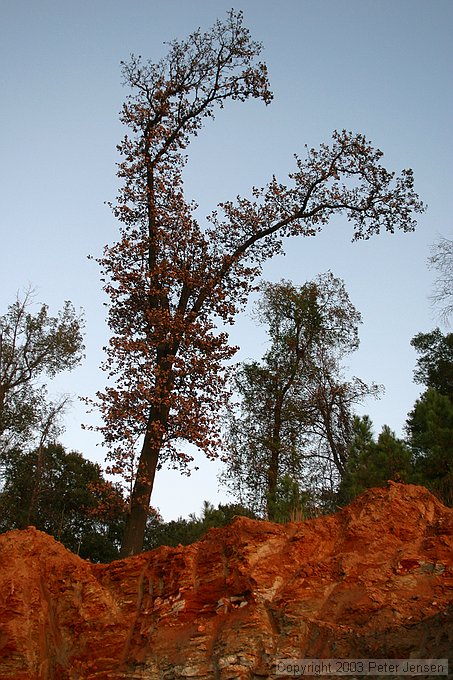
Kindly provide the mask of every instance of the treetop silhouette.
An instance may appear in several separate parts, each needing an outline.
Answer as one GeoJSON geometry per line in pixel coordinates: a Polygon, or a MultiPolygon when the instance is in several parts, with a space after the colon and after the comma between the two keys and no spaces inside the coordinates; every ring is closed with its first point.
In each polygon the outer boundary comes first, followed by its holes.
{"type": "Polygon", "coordinates": [[[225,363],[237,350],[229,345],[225,324],[231,324],[247,300],[264,262],[283,250],[283,237],[316,235],[334,214],[344,214],[353,225],[353,240],[368,238],[382,230],[414,230],[414,213],[424,209],[414,190],[412,170],[403,170],[399,177],[381,165],[382,154],[361,134],[334,131],[331,143],[307,150],[304,158],[296,157],[296,166],[285,185],[272,176],[267,186],[252,189],[251,196],[221,203],[202,226],[194,217],[195,206],[184,197],[182,172],[190,139],[199,133],[205,121],[228,100],[244,101],[252,97],[269,104],[271,99],[266,66],[258,60],[262,45],[252,40],[241,13],[233,11],[204,34],[198,29],[185,40],[170,42],[167,56],[155,64],[134,56],[123,67],[124,84],[131,90],[121,112],[121,120],[130,130],[118,147],[122,158],[117,172],[123,183],[113,210],[120,223],[119,241],[106,247],[100,262],[105,291],[110,299],[108,322],[112,333],[104,367],[112,383],[97,395],[104,423],[100,428],[109,450],[112,471],[124,474],[132,483],[130,513],[123,545],[123,555],[141,551],[155,471],[166,462],[185,471],[192,458],[180,444],[189,441],[213,459],[221,449],[218,414],[229,396],[225,363]]]}

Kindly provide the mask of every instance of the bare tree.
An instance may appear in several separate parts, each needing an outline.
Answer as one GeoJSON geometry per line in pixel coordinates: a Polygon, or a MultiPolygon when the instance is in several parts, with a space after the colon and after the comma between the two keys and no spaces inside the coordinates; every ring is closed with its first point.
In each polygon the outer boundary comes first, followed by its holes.
{"type": "Polygon", "coordinates": [[[437,277],[434,283],[434,290],[430,298],[433,304],[440,307],[439,314],[441,320],[445,325],[449,325],[449,319],[453,312],[453,240],[440,236],[438,240],[431,247],[431,253],[428,262],[430,268],[437,271],[437,277]]]}

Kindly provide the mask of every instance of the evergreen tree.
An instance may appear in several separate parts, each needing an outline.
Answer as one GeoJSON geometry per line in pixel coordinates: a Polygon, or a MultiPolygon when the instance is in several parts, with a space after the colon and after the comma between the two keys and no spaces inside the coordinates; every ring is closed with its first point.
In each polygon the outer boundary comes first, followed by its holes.
{"type": "Polygon", "coordinates": [[[94,561],[106,562],[118,557],[121,537],[125,520],[125,502],[120,489],[104,479],[99,466],[85,459],[78,452],[66,452],[62,445],[54,443],[46,445],[42,450],[25,453],[15,450],[9,453],[2,469],[2,486],[0,494],[0,531],[26,528],[29,524],[51,535],[73,552],[94,561]]]}
{"type": "Polygon", "coordinates": [[[372,431],[372,424],[368,416],[354,418],[353,435],[351,443],[347,465],[339,486],[338,495],[340,503],[347,504],[367,488],[383,486],[390,480],[402,482],[407,482],[411,480],[412,470],[412,459],[411,450],[404,441],[396,437],[388,426],[384,426],[375,442],[372,431]]]}
{"type": "Polygon", "coordinates": [[[416,402],[414,408],[408,416],[407,425],[409,444],[412,448],[414,453],[415,476],[414,481],[424,485],[439,497],[447,506],[453,506],[453,404],[449,397],[434,389],[427,389],[416,402]]]}
{"type": "Polygon", "coordinates": [[[427,389],[416,402],[414,408],[409,414],[407,422],[408,441],[414,454],[415,481],[426,486],[446,504],[453,505],[453,334],[444,334],[437,328],[429,333],[420,333],[414,337],[411,343],[419,354],[414,375],[414,381],[425,385],[427,389]]]}
{"type": "Polygon", "coordinates": [[[144,545],[145,549],[153,549],[162,545],[173,546],[190,544],[202,538],[209,529],[229,525],[238,515],[256,519],[255,515],[248,509],[236,504],[219,504],[216,509],[209,501],[204,501],[201,516],[197,517],[193,512],[188,518],[182,518],[165,522],[159,520],[158,518],[148,522],[144,545]]]}
{"type": "Polygon", "coordinates": [[[438,328],[429,333],[420,333],[412,339],[411,344],[420,355],[417,360],[417,366],[414,372],[414,381],[436,390],[453,401],[453,333],[443,334],[438,328]]]}
{"type": "Polygon", "coordinates": [[[278,477],[275,495],[269,501],[270,510],[269,514],[274,522],[284,523],[292,521],[301,521],[316,513],[315,505],[313,497],[311,493],[307,491],[302,491],[298,482],[288,474],[284,474],[278,477]]]}

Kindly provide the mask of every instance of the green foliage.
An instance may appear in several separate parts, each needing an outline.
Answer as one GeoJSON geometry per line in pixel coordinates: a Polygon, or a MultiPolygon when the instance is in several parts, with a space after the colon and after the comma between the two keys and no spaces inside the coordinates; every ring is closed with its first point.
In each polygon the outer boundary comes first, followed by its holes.
{"type": "MultiPolygon", "coordinates": [[[[51,535],[71,551],[95,562],[109,562],[120,557],[120,545],[126,519],[126,503],[119,486],[111,484],[104,479],[100,467],[84,458],[78,452],[67,452],[61,444],[52,444],[25,454],[14,449],[2,460],[0,500],[0,532],[25,528],[30,525],[51,535]]],[[[225,526],[237,516],[254,517],[253,513],[239,505],[231,504],[219,504],[217,508],[205,500],[200,517],[192,514],[187,518],[164,522],[155,510],[149,509],[144,547],[148,550],[163,546],[189,545],[202,537],[210,528],[225,526]]]]}
{"type": "Polygon", "coordinates": [[[65,403],[65,399],[53,404],[46,401],[46,388],[43,382],[45,376],[51,378],[61,371],[70,370],[80,363],[83,354],[82,327],[83,323],[81,317],[77,316],[71,303],[67,302],[56,317],[49,316],[47,305],[41,305],[33,315],[30,310],[32,303],[32,292],[27,292],[22,300],[18,298],[8,309],[7,313],[0,317],[0,453],[16,447],[23,448],[25,442],[29,444],[34,435],[49,438],[65,403]]]}
{"type": "Polygon", "coordinates": [[[301,521],[312,515],[314,510],[314,504],[312,496],[309,492],[301,490],[299,484],[289,474],[285,474],[278,477],[276,493],[274,497],[269,499],[270,515],[275,522],[282,523],[293,521],[301,521]]]}
{"type": "Polygon", "coordinates": [[[163,545],[174,547],[178,545],[188,545],[198,540],[205,532],[199,520],[187,519],[181,517],[176,520],[172,520],[168,522],[154,523],[150,526],[148,523],[145,535],[144,546],[144,550],[151,550],[163,545]]]}
{"type": "MultiPolygon", "coordinates": [[[[423,384],[428,388],[415,403],[413,410],[409,413],[407,423],[408,441],[414,456],[414,480],[426,486],[447,505],[453,506],[453,334],[444,334],[437,328],[429,333],[421,333],[415,336],[411,343],[419,354],[414,377],[415,381],[423,384]]],[[[450,249],[449,271],[451,277],[451,251],[450,249]]]]}
{"type": "Polygon", "coordinates": [[[420,396],[408,417],[407,424],[409,443],[413,450],[415,459],[414,464],[415,469],[414,480],[426,486],[442,500],[446,505],[453,506],[453,403],[446,395],[434,389],[429,389],[420,396]]]}
{"type": "Polygon", "coordinates": [[[420,333],[412,339],[411,344],[420,355],[417,362],[417,367],[414,372],[414,378],[415,382],[420,383],[428,387],[436,390],[453,400],[453,334],[443,334],[438,328],[429,333],[420,333]]]}
{"type": "Polygon", "coordinates": [[[388,426],[384,426],[376,442],[373,437],[371,421],[367,415],[361,418],[355,417],[353,423],[353,433],[347,465],[339,486],[338,497],[340,503],[347,504],[367,488],[384,486],[388,480],[404,482],[410,481],[412,472],[412,457],[410,449],[403,440],[397,438],[388,426]]]}
{"type": "Polygon", "coordinates": [[[226,526],[232,522],[236,516],[243,516],[256,519],[255,515],[248,509],[236,504],[219,504],[216,509],[211,503],[204,501],[201,517],[191,514],[188,519],[181,518],[167,522],[157,521],[148,524],[144,546],[147,550],[156,548],[162,545],[173,546],[190,544],[200,539],[211,528],[226,526]]]}
{"type": "Polygon", "coordinates": [[[99,466],[85,459],[77,452],[66,452],[61,444],[50,444],[42,449],[24,454],[17,450],[11,451],[2,464],[2,489],[0,493],[0,531],[25,528],[29,524],[53,536],[74,553],[97,562],[106,562],[118,557],[121,534],[124,527],[124,501],[120,490],[103,479],[99,466]]]}
{"type": "Polygon", "coordinates": [[[293,480],[298,489],[301,483],[312,491],[314,486],[319,485],[319,471],[332,479],[343,473],[347,458],[354,405],[379,390],[375,385],[369,386],[357,378],[346,381],[342,374],[342,359],[358,347],[358,327],[360,315],[350,301],[343,282],[328,272],[298,288],[286,280],[276,284],[264,284],[262,298],[258,308],[258,320],[266,326],[271,343],[261,362],[244,362],[237,370],[235,384],[240,400],[235,412],[229,414],[227,439],[229,452],[222,481],[238,499],[259,514],[275,520],[281,515],[278,485],[293,480]]]}

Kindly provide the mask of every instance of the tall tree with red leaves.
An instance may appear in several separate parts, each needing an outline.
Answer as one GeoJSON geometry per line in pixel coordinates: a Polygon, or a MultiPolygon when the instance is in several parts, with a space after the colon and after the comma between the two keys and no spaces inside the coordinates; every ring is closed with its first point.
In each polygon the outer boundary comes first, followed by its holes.
{"type": "Polygon", "coordinates": [[[265,65],[257,60],[262,48],[244,27],[242,13],[231,11],[224,22],[219,21],[207,32],[196,31],[185,40],[170,42],[167,56],[158,63],[144,62],[134,55],[123,67],[124,82],[132,91],[122,109],[121,120],[130,130],[118,147],[122,157],[118,175],[124,182],[113,210],[120,223],[120,239],[106,248],[100,260],[105,290],[110,299],[108,321],[112,333],[104,367],[113,383],[97,395],[104,422],[102,431],[114,472],[132,476],[130,511],[122,548],[123,556],[141,551],[155,471],[166,462],[185,471],[191,459],[180,443],[189,441],[213,459],[219,452],[220,441],[218,413],[228,395],[225,363],[237,350],[229,345],[225,324],[231,324],[246,301],[264,262],[283,250],[282,237],[316,235],[335,213],[344,213],[353,225],[353,239],[368,238],[382,230],[414,230],[413,213],[424,209],[414,191],[412,170],[403,170],[399,178],[379,164],[382,156],[362,135],[335,131],[331,144],[307,151],[305,160],[296,157],[296,167],[287,186],[274,177],[264,189],[252,188],[251,197],[223,203],[201,226],[194,217],[194,205],[184,197],[182,173],[186,160],[184,153],[190,140],[227,100],[261,99],[268,105],[272,99],[265,65]]]}

